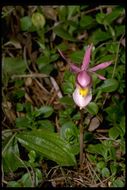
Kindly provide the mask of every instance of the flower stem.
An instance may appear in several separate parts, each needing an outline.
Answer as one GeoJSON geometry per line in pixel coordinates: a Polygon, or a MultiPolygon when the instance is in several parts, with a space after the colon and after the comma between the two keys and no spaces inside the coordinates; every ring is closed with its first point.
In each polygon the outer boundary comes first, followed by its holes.
{"type": "Polygon", "coordinates": [[[82,168],[83,160],[83,110],[80,111],[81,116],[80,125],[79,124],[80,130],[80,135],[79,139],[80,143],[80,161],[79,159],[80,166],[80,170],[82,168]]]}

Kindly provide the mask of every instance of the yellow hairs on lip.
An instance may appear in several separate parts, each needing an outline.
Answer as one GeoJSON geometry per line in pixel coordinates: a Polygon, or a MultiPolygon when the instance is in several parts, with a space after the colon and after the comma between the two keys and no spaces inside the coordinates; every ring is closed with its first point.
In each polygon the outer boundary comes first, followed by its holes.
{"type": "Polygon", "coordinates": [[[82,96],[87,96],[88,92],[89,92],[89,88],[80,88],[79,90],[79,94],[82,96]]]}

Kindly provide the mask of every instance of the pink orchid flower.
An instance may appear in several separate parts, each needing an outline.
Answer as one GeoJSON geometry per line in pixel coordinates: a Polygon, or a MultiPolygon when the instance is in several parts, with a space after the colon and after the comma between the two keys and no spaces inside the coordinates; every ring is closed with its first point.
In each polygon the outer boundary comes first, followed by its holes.
{"type": "MultiPolygon", "coordinates": [[[[91,87],[92,85],[92,79],[91,74],[98,70],[103,69],[109,66],[112,62],[112,61],[102,63],[91,68],[89,68],[90,58],[91,52],[93,45],[91,44],[86,50],[86,52],[83,59],[83,64],[82,62],[81,68],[80,68],[74,64],[70,64],[71,71],[77,74],[76,81],[76,88],[73,93],[73,97],[74,101],[80,108],[81,109],[85,107],[89,104],[92,99],[91,87]]],[[[96,73],[99,79],[103,80],[107,79],[105,77],[96,73]]],[[[59,51],[59,52],[64,59],[66,60],[66,59],[60,50],[59,51]]]]}

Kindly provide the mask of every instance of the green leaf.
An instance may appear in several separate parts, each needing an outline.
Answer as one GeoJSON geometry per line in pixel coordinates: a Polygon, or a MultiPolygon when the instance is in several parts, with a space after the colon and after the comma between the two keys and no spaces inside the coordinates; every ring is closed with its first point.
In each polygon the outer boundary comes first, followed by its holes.
{"type": "Polygon", "coordinates": [[[110,172],[108,168],[106,167],[104,167],[101,172],[102,173],[102,177],[109,177],[110,176],[110,172]]]}
{"type": "Polygon", "coordinates": [[[94,32],[93,33],[91,37],[91,41],[94,42],[92,43],[96,45],[100,42],[106,41],[107,40],[111,38],[112,38],[112,37],[109,31],[105,32],[100,29],[98,29],[94,32]]]}
{"type": "Polygon", "coordinates": [[[125,33],[125,25],[117,25],[113,28],[115,28],[116,37],[118,37],[124,33],[125,33]]]}
{"type": "Polygon", "coordinates": [[[17,135],[17,138],[22,145],[31,150],[34,150],[38,152],[46,158],[47,158],[56,162],[60,165],[63,166],[71,166],[76,165],[76,161],[73,152],[72,154],[72,150],[68,143],[66,142],[62,139],[55,133],[51,132],[47,130],[42,130],[38,129],[38,130],[28,132],[20,133],[21,134],[17,135]]]}
{"type": "Polygon", "coordinates": [[[40,71],[41,72],[45,74],[50,74],[50,73],[53,69],[53,64],[51,64],[51,62],[56,61],[58,59],[58,55],[57,54],[51,55],[50,55],[49,51],[47,54],[49,55],[43,55],[42,57],[42,55],[38,57],[37,61],[38,67],[40,71]]]}
{"type": "Polygon", "coordinates": [[[75,75],[74,75],[71,73],[67,71],[64,73],[64,81],[66,81],[62,84],[62,88],[65,94],[68,94],[73,93],[75,86],[75,75]]]}
{"type": "Polygon", "coordinates": [[[2,158],[3,164],[3,168],[5,173],[12,172],[13,170],[13,172],[17,170],[18,168],[23,166],[22,164],[17,157],[20,157],[19,152],[18,145],[16,140],[15,138],[10,142],[9,143],[10,139],[7,142],[4,146],[3,149],[2,158]]]}
{"type": "Polygon", "coordinates": [[[72,35],[68,33],[68,31],[63,28],[62,29],[62,25],[57,25],[59,26],[56,26],[53,30],[55,34],[64,39],[67,40],[75,42],[77,41],[74,37],[70,36],[72,35]]]}
{"type": "Polygon", "coordinates": [[[56,45],[56,48],[59,49],[64,52],[64,50],[65,52],[68,48],[67,44],[66,44],[63,42],[58,45],[56,45]]]}
{"type": "Polygon", "coordinates": [[[20,183],[22,187],[32,187],[32,179],[31,181],[30,173],[25,173],[22,177],[18,182],[20,183]]]}
{"type": "Polygon", "coordinates": [[[53,108],[50,106],[43,106],[38,109],[36,108],[35,112],[34,110],[34,116],[37,117],[43,115],[43,118],[47,118],[52,115],[53,111],[53,108]]]}
{"type": "Polygon", "coordinates": [[[87,151],[94,154],[99,154],[103,155],[103,153],[105,150],[105,148],[103,144],[98,144],[94,145],[90,144],[87,148],[87,151]]]}
{"type": "Polygon", "coordinates": [[[5,57],[3,61],[4,62],[3,71],[8,74],[10,75],[17,74],[24,74],[24,73],[27,68],[27,67],[24,60],[22,58],[18,57],[5,57]]]}
{"type": "Polygon", "coordinates": [[[113,127],[109,129],[109,137],[114,139],[118,139],[117,138],[119,135],[119,129],[118,131],[117,127],[113,127]]]}
{"type": "Polygon", "coordinates": [[[93,115],[96,115],[98,113],[98,109],[99,109],[97,104],[94,102],[90,102],[87,107],[88,112],[93,115]]]}
{"type": "Polygon", "coordinates": [[[111,174],[114,174],[115,175],[117,171],[118,165],[118,163],[114,162],[113,161],[110,165],[111,174]]]}
{"type": "MultiPolygon", "coordinates": [[[[122,57],[121,55],[120,59],[123,64],[125,64],[125,52],[123,52],[122,57]]],[[[123,67],[122,66],[122,68],[123,68],[123,67]]]]}
{"type": "Polygon", "coordinates": [[[20,103],[17,103],[16,106],[16,111],[21,112],[23,111],[24,107],[24,105],[20,103]]]}
{"type": "MultiPolygon", "coordinates": [[[[110,52],[111,53],[116,53],[118,48],[118,43],[110,43],[112,44],[107,44],[106,46],[106,50],[110,52]]],[[[109,59],[112,60],[112,59],[113,58],[109,59]]],[[[106,57],[107,57],[107,56],[106,55],[106,57]]]]}
{"type": "Polygon", "coordinates": [[[35,162],[36,156],[36,152],[33,150],[31,150],[28,155],[29,159],[29,163],[31,163],[31,164],[35,162]]]}
{"type": "Polygon", "coordinates": [[[60,99],[58,100],[63,104],[72,106],[73,104],[74,106],[74,102],[72,98],[73,97],[65,96],[60,99]]]}
{"type": "Polygon", "coordinates": [[[88,143],[92,142],[92,141],[94,138],[94,136],[92,132],[86,131],[84,134],[84,143],[88,143]]]}
{"type": "Polygon", "coordinates": [[[119,126],[121,129],[123,133],[122,133],[124,136],[125,132],[125,128],[126,130],[125,125],[125,116],[122,116],[119,126]]]}
{"type": "Polygon", "coordinates": [[[120,179],[116,179],[114,182],[113,180],[112,187],[125,187],[125,186],[124,182],[120,179]]]}
{"type": "Polygon", "coordinates": [[[106,164],[104,161],[100,161],[96,164],[98,165],[96,166],[99,172],[104,168],[105,168],[106,164]]]}
{"type": "Polygon", "coordinates": [[[104,19],[106,15],[107,14],[102,13],[98,13],[97,15],[96,13],[96,21],[100,24],[104,24],[104,19]]]}
{"type": "Polygon", "coordinates": [[[66,21],[67,20],[68,8],[67,6],[60,6],[59,10],[58,8],[58,14],[60,22],[61,21],[66,21]]]}
{"type": "Polygon", "coordinates": [[[42,129],[46,129],[50,131],[54,132],[55,129],[52,123],[50,122],[52,121],[46,120],[39,120],[38,122],[37,120],[38,128],[42,129]]]}
{"type": "Polygon", "coordinates": [[[32,21],[30,17],[28,16],[26,16],[22,18],[21,17],[20,22],[21,30],[24,31],[28,31],[32,25],[32,21]]]}
{"type": "Polygon", "coordinates": [[[103,84],[97,89],[100,90],[103,92],[112,92],[116,91],[119,85],[118,81],[115,79],[109,79],[105,80],[103,84]]]}
{"type": "Polygon", "coordinates": [[[70,121],[71,122],[67,122],[63,124],[60,130],[60,134],[63,139],[69,143],[72,148],[72,152],[75,154],[78,154],[80,150],[79,145],[79,132],[77,128],[74,123],[70,121]]]}
{"type": "Polygon", "coordinates": [[[110,24],[115,20],[120,17],[120,14],[121,16],[124,9],[121,7],[120,6],[116,7],[116,8],[112,10],[112,12],[106,15],[104,21],[105,23],[110,24]]]}
{"type": "Polygon", "coordinates": [[[92,28],[94,23],[95,23],[93,18],[91,16],[87,16],[85,15],[81,17],[80,22],[80,27],[85,29],[89,29],[92,28]]]}
{"type": "Polygon", "coordinates": [[[16,127],[19,128],[26,128],[30,127],[30,123],[28,119],[29,118],[23,117],[18,117],[20,118],[16,118],[16,127]]]}
{"type": "Polygon", "coordinates": [[[68,19],[80,12],[80,6],[73,5],[69,5],[68,8],[68,19]]]}
{"type": "Polygon", "coordinates": [[[80,50],[78,51],[76,51],[70,54],[69,56],[72,62],[81,64],[83,60],[84,52],[85,51],[80,50]]]}
{"type": "Polygon", "coordinates": [[[10,181],[7,183],[7,187],[21,187],[21,184],[18,182],[14,181],[10,181]]]}

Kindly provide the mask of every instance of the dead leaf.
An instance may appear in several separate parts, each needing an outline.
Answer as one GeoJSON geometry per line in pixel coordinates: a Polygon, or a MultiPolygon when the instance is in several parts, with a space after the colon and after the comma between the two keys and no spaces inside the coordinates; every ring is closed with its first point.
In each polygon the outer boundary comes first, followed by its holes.
{"type": "Polygon", "coordinates": [[[91,121],[89,126],[88,131],[93,131],[99,127],[100,123],[99,119],[96,117],[94,117],[91,121]]]}

